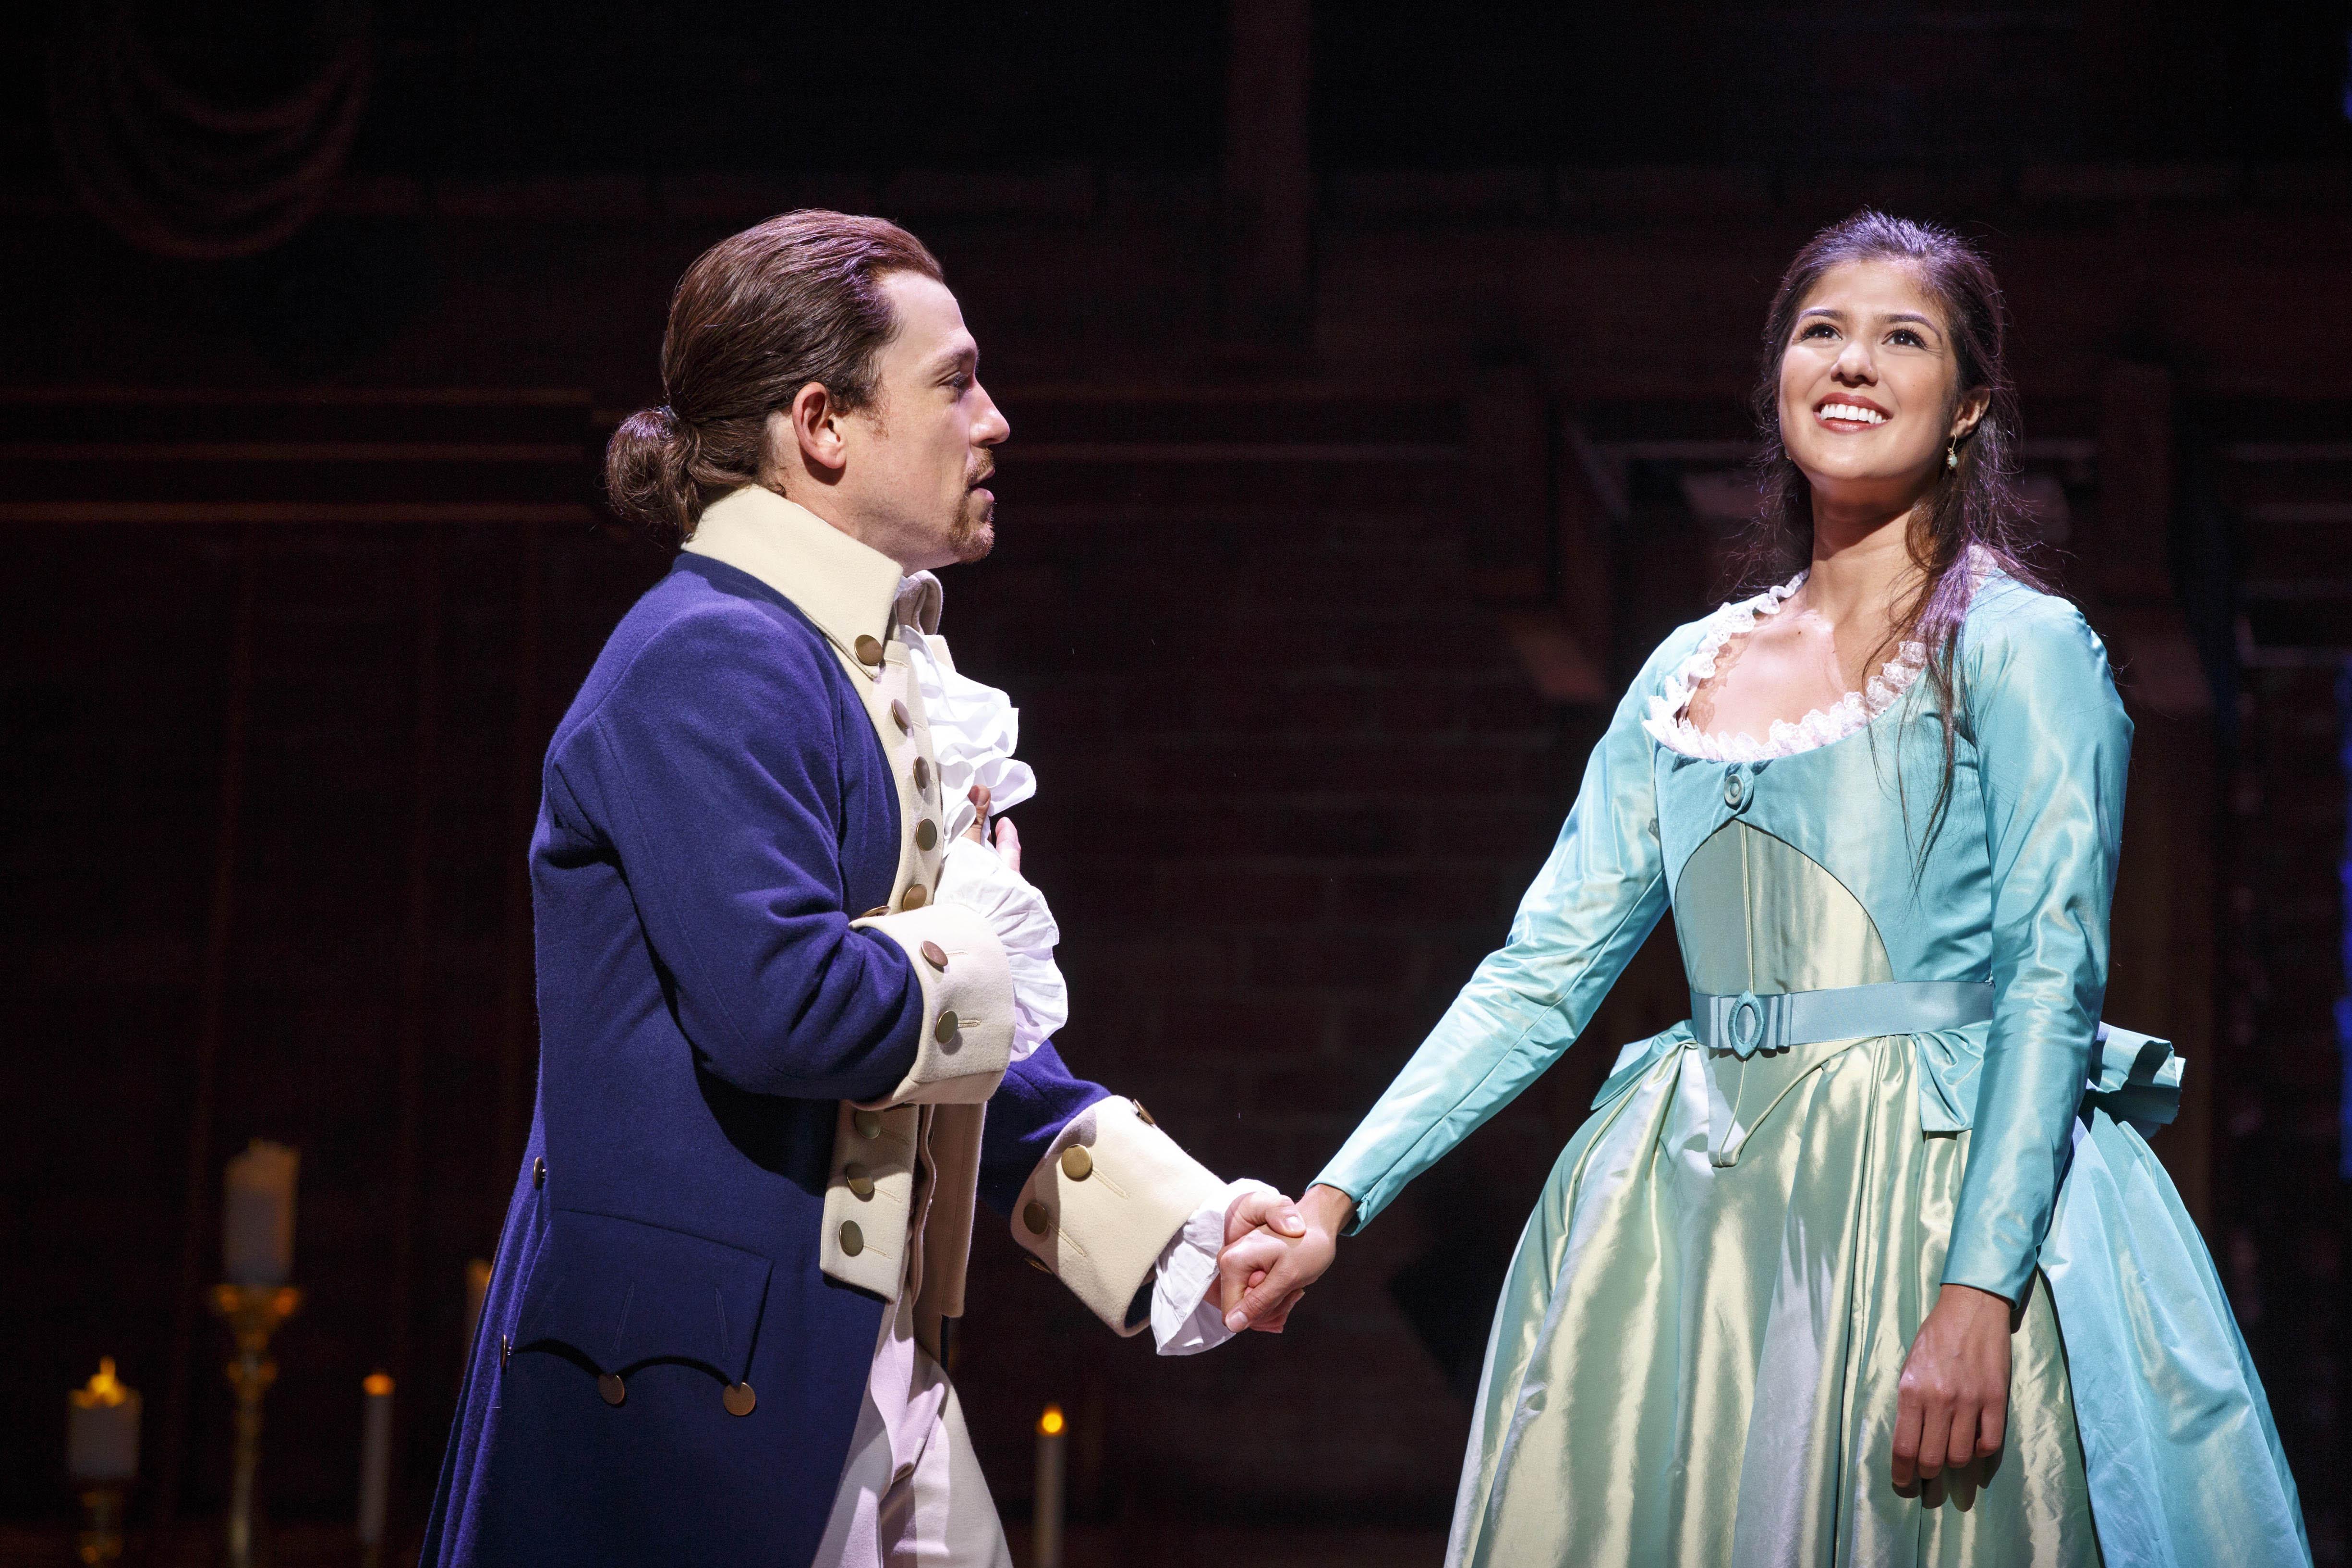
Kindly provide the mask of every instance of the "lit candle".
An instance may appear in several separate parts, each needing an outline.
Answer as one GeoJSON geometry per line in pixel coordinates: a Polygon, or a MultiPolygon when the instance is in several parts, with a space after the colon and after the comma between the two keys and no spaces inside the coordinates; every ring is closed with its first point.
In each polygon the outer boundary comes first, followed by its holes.
{"type": "Polygon", "coordinates": [[[76,1482],[124,1482],[137,1475],[142,1399],[140,1394],[119,1382],[112,1358],[101,1358],[99,1371],[87,1386],[70,1391],[68,1396],[68,1473],[76,1482]]]}
{"type": "Polygon", "coordinates": [[[275,1286],[286,1283],[291,1273],[298,1152],[285,1146],[256,1139],[246,1152],[227,1163],[224,1230],[224,1274],[233,1285],[275,1286]]]}
{"type": "Polygon", "coordinates": [[[1058,1405],[1047,1405],[1037,1424],[1036,1476],[1032,1538],[1031,1568],[1061,1568],[1066,1486],[1067,1435],[1063,1413],[1058,1405]]]}
{"type": "Polygon", "coordinates": [[[358,1540],[365,1547],[378,1547],[383,1540],[389,1497],[394,1380],[383,1372],[375,1372],[363,1380],[362,1436],[357,1525],[358,1540]]]}
{"type": "Polygon", "coordinates": [[[464,1342],[464,1352],[468,1359],[464,1364],[470,1366],[470,1358],[489,1283],[492,1267],[488,1260],[478,1258],[468,1261],[466,1267],[466,1308],[464,1342]]]}

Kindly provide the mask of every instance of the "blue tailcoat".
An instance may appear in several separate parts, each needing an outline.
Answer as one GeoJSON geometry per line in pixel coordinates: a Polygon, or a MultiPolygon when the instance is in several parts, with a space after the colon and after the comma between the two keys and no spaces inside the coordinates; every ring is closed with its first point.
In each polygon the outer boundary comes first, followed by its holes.
{"type": "MultiPolygon", "coordinates": [[[[537,1106],[425,1536],[425,1564],[702,1563],[803,1568],[817,1547],[846,1456],[885,1304],[819,1272],[819,1238],[838,1100],[887,1095],[914,1063],[923,1001],[901,948],[848,921],[889,898],[900,847],[897,791],[872,722],[822,634],[789,600],[736,567],[688,553],[625,616],[553,737],[530,856],[542,1047],[537,1106]],[[721,1391],[748,1381],[757,1396],[751,1415],[730,1415],[721,1391]]],[[[989,1106],[980,1194],[1003,1212],[1062,1126],[1105,1091],[1069,1074],[1050,1044],[1012,1068],[989,1106]]]]}

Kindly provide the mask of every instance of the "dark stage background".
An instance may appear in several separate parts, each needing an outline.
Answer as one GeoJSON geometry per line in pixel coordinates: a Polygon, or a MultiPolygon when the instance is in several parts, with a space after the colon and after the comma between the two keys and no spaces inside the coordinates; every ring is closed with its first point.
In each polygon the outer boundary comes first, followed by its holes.
{"type": "MultiPolygon", "coordinates": [[[[1017,816],[1066,932],[1073,1065],[1140,1098],[1205,1161],[1297,1190],[1493,944],[1558,826],[1610,698],[1662,631],[1713,604],[1743,496],[1744,399],[1769,287],[1811,229],[1871,202],[1979,235],[2012,293],[2033,496],[2053,560],[2114,647],[2139,731],[2109,1017],[2178,1038],[2191,1065],[2189,1110],[2157,1143],[2200,1217],[2268,1382],[2323,1563],[2344,1562],[2342,1074],[2345,651],[2352,642],[2352,18],[2342,5],[1693,5],[1502,8],[1261,0],[1211,5],[106,3],[0,22],[0,505],[12,560],[0,605],[5,1163],[0,1558],[46,1563],[68,1551],[61,1395],[110,1353],[148,1400],[137,1553],[205,1561],[227,1483],[226,1344],[199,1301],[218,1269],[220,1163],[256,1135],[299,1146],[299,1317],[279,1334],[264,1481],[282,1561],[350,1562],[362,1373],[399,1377],[397,1535],[420,1527],[460,1367],[466,1260],[490,1253],[531,1100],[534,1047],[522,859],[541,745],[614,620],[664,564],[599,510],[598,453],[616,419],[659,396],[655,355],[668,288],[705,244],[791,205],[834,205],[906,221],[944,258],[1009,418],[996,556],[950,575],[948,626],[964,668],[1013,692],[1043,794],[1017,816]]],[[[1289,1333],[1173,1363],[1105,1333],[984,1222],[955,1371],[1017,1543],[1030,1498],[1029,1424],[1049,1398],[1073,1414],[1074,1562],[1436,1562],[1495,1287],[1524,1212],[1621,1041],[1679,1017],[1679,966],[1663,931],[1570,1058],[1348,1248],[1289,1333]]]]}

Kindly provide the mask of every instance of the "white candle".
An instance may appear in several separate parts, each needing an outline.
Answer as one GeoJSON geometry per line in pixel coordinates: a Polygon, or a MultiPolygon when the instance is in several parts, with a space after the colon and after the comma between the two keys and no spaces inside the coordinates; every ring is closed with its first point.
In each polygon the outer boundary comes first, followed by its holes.
{"type": "Polygon", "coordinates": [[[1037,1424],[1036,1477],[1033,1519],[1031,1568],[1061,1568],[1066,1485],[1067,1436],[1064,1415],[1058,1405],[1047,1405],[1037,1424]]]}
{"type": "Polygon", "coordinates": [[[378,1546],[383,1540],[389,1499],[394,1379],[380,1371],[363,1379],[362,1434],[357,1527],[359,1542],[364,1546],[378,1546]]]}
{"type": "Polygon", "coordinates": [[[75,1481],[127,1481],[137,1477],[142,1399],[140,1394],[119,1382],[112,1358],[101,1358],[99,1371],[87,1386],[68,1392],[68,1473],[75,1481]]]}
{"type": "Polygon", "coordinates": [[[224,1226],[224,1276],[230,1284],[276,1287],[286,1283],[291,1276],[298,1152],[285,1146],[256,1139],[246,1152],[227,1163],[224,1226]]]}

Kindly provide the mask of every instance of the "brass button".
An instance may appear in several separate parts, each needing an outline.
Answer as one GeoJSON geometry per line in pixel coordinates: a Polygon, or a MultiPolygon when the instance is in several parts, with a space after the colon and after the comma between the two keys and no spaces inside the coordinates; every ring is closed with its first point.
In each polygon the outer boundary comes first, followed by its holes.
{"type": "Polygon", "coordinates": [[[1042,1237],[1047,1233],[1051,1221],[1051,1216],[1045,1205],[1040,1201],[1034,1200],[1025,1205],[1023,1214],[1024,1224],[1032,1234],[1042,1237]]]}
{"type": "Polygon", "coordinates": [[[545,1187],[547,1172],[546,1163],[543,1157],[535,1157],[533,1163],[533,1185],[536,1190],[545,1187]]]}
{"type": "Polygon", "coordinates": [[[853,1125],[856,1132],[864,1138],[872,1139],[878,1137],[882,1127],[882,1120],[879,1113],[869,1110],[857,1110],[853,1112],[853,1125]]]}
{"type": "Polygon", "coordinates": [[[939,841],[939,830],[936,823],[927,817],[918,825],[914,835],[916,845],[919,850],[927,852],[934,848],[939,841]]]}
{"type": "Polygon", "coordinates": [[[930,766],[928,760],[919,756],[915,761],[913,766],[914,778],[919,793],[928,792],[930,783],[930,766]]]}
{"type": "Polygon", "coordinates": [[[1073,1144],[1066,1148],[1060,1159],[1061,1168],[1066,1177],[1072,1181],[1085,1181],[1092,1173],[1093,1166],[1089,1152],[1082,1145],[1073,1144]]]}
{"type": "Polygon", "coordinates": [[[722,1404],[729,1415],[740,1417],[751,1414],[756,1405],[756,1393],[746,1380],[730,1385],[722,1392],[722,1404]]]}
{"type": "Polygon", "coordinates": [[[855,1221],[844,1221],[838,1229],[838,1239],[841,1249],[845,1256],[854,1258],[861,1254],[864,1247],[862,1231],[855,1221]]]}
{"type": "Polygon", "coordinates": [[[598,1389],[604,1402],[611,1406],[620,1406],[627,1395],[623,1379],[616,1373],[608,1372],[602,1374],[598,1380],[598,1389]]]}
{"type": "Polygon", "coordinates": [[[846,1185],[856,1197],[862,1200],[871,1199],[875,1190],[875,1184],[866,1168],[861,1164],[852,1163],[846,1165],[844,1173],[846,1185]]]}
{"type": "Polygon", "coordinates": [[[874,667],[881,665],[884,659],[884,651],[882,644],[871,635],[862,634],[856,638],[854,646],[856,658],[863,664],[874,667]]]}
{"type": "Polygon", "coordinates": [[[928,893],[921,883],[909,884],[900,900],[900,910],[912,910],[923,907],[928,900],[928,893]]]}
{"type": "Polygon", "coordinates": [[[935,942],[926,941],[920,944],[920,952],[924,959],[935,969],[944,971],[948,966],[949,961],[947,953],[935,942]]]}
{"type": "Polygon", "coordinates": [[[954,1010],[941,1010],[933,1028],[934,1040],[944,1046],[957,1036],[959,1026],[959,1019],[954,1010]]]}
{"type": "Polygon", "coordinates": [[[1132,1102],[1138,1119],[1148,1126],[1156,1126],[1156,1121],[1139,1100],[1132,1102]]]}
{"type": "Polygon", "coordinates": [[[870,920],[885,916],[891,912],[890,906],[886,905],[877,906],[867,910],[858,918],[870,920]]]}
{"type": "Polygon", "coordinates": [[[911,732],[911,718],[908,710],[902,700],[894,700],[891,705],[891,714],[894,721],[902,732],[911,732]]]}

